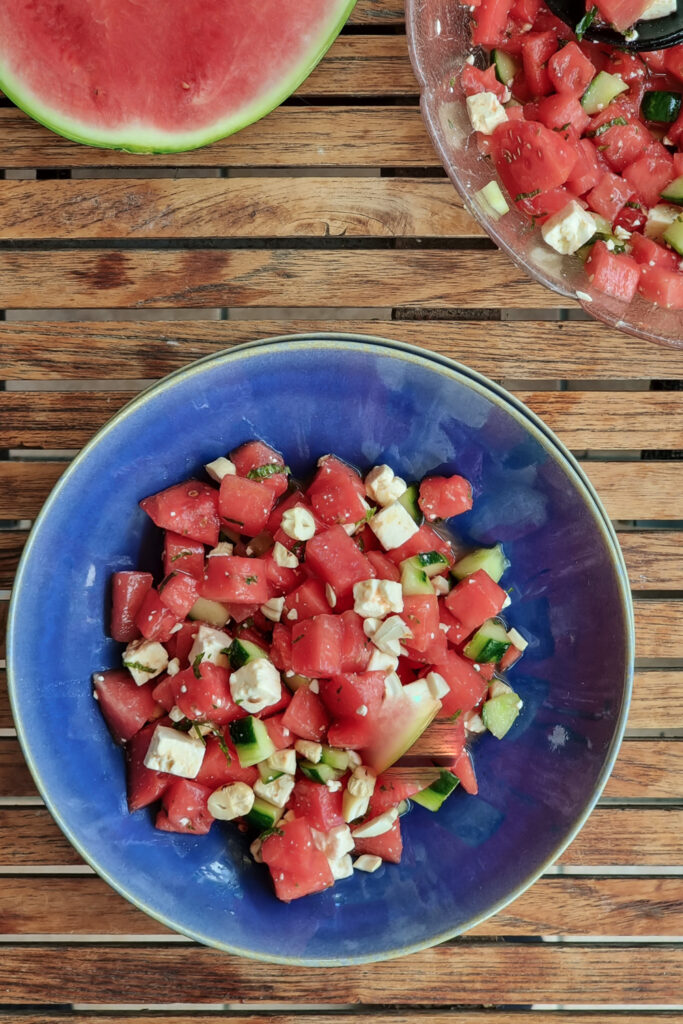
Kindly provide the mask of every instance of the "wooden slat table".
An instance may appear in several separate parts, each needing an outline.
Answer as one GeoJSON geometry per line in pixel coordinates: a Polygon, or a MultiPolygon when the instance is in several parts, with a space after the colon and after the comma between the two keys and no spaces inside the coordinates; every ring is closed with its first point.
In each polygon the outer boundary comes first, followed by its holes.
{"type": "Polygon", "coordinates": [[[207,950],[165,930],[123,901],[86,867],[42,807],[16,742],[0,663],[0,1015],[23,1021],[218,1023],[343,1024],[532,1024],[681,1022],[683,1006],[683,405],[681,355],[605,329],[527,279],[493,247],[462,207],[438,165],[421,122],[406,48],[401,0],[360,0],[347,29],[297,95],[260,123],[205,150],[171,157],[122,154],[77,146],[45,131],[3,100],[0,107],[0,309],[0,622],[2,636],[13,574],[32,519],[75,450],[141,386],[201,356],[263,335],[335,329],[392,336],[453,357],[507,384],[548,422],[580,457],[620,533],[635,598],[638,665],[628,736],[599,808],[556,866],[509,908],[459,940],[387,965],[319,971],[259,965],[207,950]]]}

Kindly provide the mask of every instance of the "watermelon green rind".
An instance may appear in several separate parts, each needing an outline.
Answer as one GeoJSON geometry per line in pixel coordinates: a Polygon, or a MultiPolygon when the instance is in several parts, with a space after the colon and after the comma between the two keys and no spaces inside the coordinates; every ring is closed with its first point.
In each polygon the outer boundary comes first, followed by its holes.
{"type": "Polygon", "coordinates": [[[340,0],[338,15],[330,27],[325,26],[324,32],[304,60],[298,63],[291,75],[280,80],[277,87],[258,97],[254,102],[210,126],[195,132],[174,133],[143,126],[138,129],[128,126],[120,130],[98,132],[96,128],[52,111],[16,78],[0,59],[0,89],[18,107],[35,120],[57,134],[72,141],[96,148],[104,148],[132,153],[157,154],[185,152],[212,144],[247,127],[267,115],[298,89],[317,65],[340,33],[358,0],[340,0]]]}

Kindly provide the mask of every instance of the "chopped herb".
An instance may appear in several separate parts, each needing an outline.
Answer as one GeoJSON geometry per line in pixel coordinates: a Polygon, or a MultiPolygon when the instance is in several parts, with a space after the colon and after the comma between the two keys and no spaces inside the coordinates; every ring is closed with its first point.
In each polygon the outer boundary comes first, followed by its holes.
{"type": "Polygon", "coordinates": [[[578,40],[581,41],[586,32],[593,23],[598,13],[598,7],[594,4],[588,12],[581,18],[575,28],[575,33],[578,40]]]}
{"type": "Polygon", "coordinates": [[[200,652],[193,661],[192,669],[194,674],[197,679],[201,679],[201,675],[200,666],[202,661],[204,657],[204,652],[200,652]]]}
{"type": "Polygon", "coordinates": [[[300,640],[304,638],[305,634],[306,633],[302,633],[296,637],[292,639],[292,644],[293,644],[300,641],[300,640]]]}
{"type": "Polygon", "coordinates": [[[214,735],[220,748],[226,759],[228,764],[231,764],[232,760],[231,754],[224,737],[220,730],[214,729],[214,735]]]}
{"type": "Polygon", "coordinates": [[[206,746],[206,739],[204,735],[199,731],[199,726],[207,724],[207,723],[197,721],[192,723],[192,728],[194,729],[195,737],[201,741],[204,746],[206,746]]]}
{"type": "Polygon", "coordinates": [[[629,201],[630,202],[626,202],[625,207],[637,210],[641,210],[642,208],[641,204],[637,202],[629,201]]]}
{"type": "Polygon", "coordinates": [[[227,522],[233,523],[241,527],[243,527],[244,526],[244,522],[231,518],[232,517],[223,516],[223,519],[227,522]]]}
{"type": "Polygon", "coordinates": [[[128,662],[124,661],[123,663],[125,667],[131,670],[135,670],[149,674],[153,674],[155,670],[152,668],[141,663],[136,661],[132,662],[128,662]]]}
{"type": "Polygon", "coordinates": [[[526,192],[520,193],[514,197],[516,202],[527,199],[532,199],[539,195],[541,191],[539,188],[535,190],[530,192],[526,192]]]}
{"type": "Polygon", "coordinates": [[[303,548],[305,542],[298,540],[292,545],[291,552],[299,557],[299,554],[303,548]]]}
{"type": "Polygon", "coordinates": [[[558,132],[563,132],[570,128],[570,122],[568,122],[560,126],[558,126],[552,129],[555,131],[558,132]]]}
{"type": "Polygon", "coordinates": [[[196,831],[195,826],[190,822],[187,823],[186,828],[190,831],[196,831]]]}
{"type": "Polygon", "coordinates": [[[455,78],[453,77],[452,76],[449,80],[449,87],[452,88],[455,86],[455,78]]]}
{"type": "Polygon", "coordinates": [[[261,480],[279,474],[290,474],[292,470],[287,466],[280,466],[279,464],[271,463],[252,468],[247,475],[248,479],[255,480],[261,480]]]}
{"type": "Polygon", "coordinates": [[[246,577],[245,582],[247,584],[251,584],[257,582],[258,582],[258,577],[253,575],[251,575],[246,577]]]}
{"type": "Polygon", "coordinates": [[[459,709],[451,716],[445,719],[440,720],[445,721],[452,723],[456,721],[462,713],[462,709],[459,709]]]}
{"type": "Polygon", "coordinates": [[[284,830],[274,827],[264,831],[259,835],[258,839],[262,841],[272,836],[284,836],[284,830]]]}
{"type": "Polygon", "coordinates": [[[193,723],[186,718],[185,718],[178,722],[172,722],[172,726],[175,730],[183,732],[187,734],[192,727],[193,723]]]}
{"type": "Polygon", "coordinates": [[[230,651],[229,647],[226,647],[221,649],[219,653],[226,655],[229,655],[230,651]]]}
{"type": "Polygon", "coordinates": [[[594,131],[585,133],[587,138],[597,137],[603,134],[611,128],[618,125],[623,126],[627,126],[627,121],[623,116],[619,116],[604,123],[594,131]]]}
{"type": "Polygon", "coordinates": [[[239,706],[241,706],[243,702],[243,700],[241,699],[235,699],[235,704],[239,706]]]}
{"type": "Polygon", "coordinates": [[[162,580],[157,589],[159,594],[165,588],[173,577],[177,575],[176,571],[172,571],[162,580]]]}
{"type": "Polygon", "coordinates": [[[363,518],[355,522],[354,526],[356,529],[362,525],[368,523],[372,518],[376,514],[377,510],[375,507],[370,507],[366,512],[363,518]]]}
{"type": "Polygon", "coordinates": [[[181,558],[192,556],[195,553],[188,549],[184,549],[179,552],[171,557],[171,562],[175,562],[177,560],[181,558]]]}

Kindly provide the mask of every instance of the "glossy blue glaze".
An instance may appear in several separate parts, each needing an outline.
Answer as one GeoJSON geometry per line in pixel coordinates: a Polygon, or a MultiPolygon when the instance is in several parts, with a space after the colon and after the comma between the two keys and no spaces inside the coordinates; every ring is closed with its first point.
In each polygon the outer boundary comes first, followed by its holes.
{"type": "Polygon", "coordinates": [[[594,803],[616,756],[630,697],[633,633],[625,568],[605,515],[574,462],[544,426],[500,388],[456,364],[407,347],[375,340],[328,336],[241,347],[176,373],[135,400],[96,436],[57,485],[34,529],[21,565],[10,615],[8,663],[12,704],[24,752],[48,806],[73,843],[107,880],[137,905],[180,931],[221,948],[268,960],[328,964],[387,958],[434,943],[468,928],[524,889],[569,841],[594,803]],[[117,664],[120,648],[106,637],[108,579],[116,569],[158,565],[158,546],[138,500],[201,469],[202,464],[255,436],[283,451],[295,474],[307,474],[318,455],[332,451],[363,469],[384,460],[410,480],[432,472],[459,472],[473,482],[474,509],[457,520],[457,532],[474,545],[502,540],[511,564],[502,584],[513,589],[509,620],[532,641],[523,660],[510,674],[526,705],[504,742],[485,735],[474,750],[480,797],[456,792],[437,816],[416,807],[404,821],[405,853],[401,864],[343,881],[332,890],[284,906],[274,899],[264,868],[250,863],[245,842],[233,827],[216,824],[207,838],[155,832],[149,812],[126,813],[123,756],[111,740],[91,694],[90,673],[117,664]]]}

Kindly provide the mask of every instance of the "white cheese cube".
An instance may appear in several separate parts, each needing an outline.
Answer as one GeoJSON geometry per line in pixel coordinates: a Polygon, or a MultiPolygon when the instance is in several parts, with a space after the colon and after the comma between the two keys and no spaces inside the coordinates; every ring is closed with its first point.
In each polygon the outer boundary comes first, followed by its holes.
{"type": "Polygon", "coordinates": [[[354,838],[368,838],[378,836],[390,831],[398,817],[398,807],[393,807],[355,828],[352,834],[354,838]]]}
{"type": "Polygon", "coordinates": [[[342,814],[345,821],[350,822],[362,817],[367,813],[370,797],[365,795],[351,794],[348,789],[343,793],[342,810],[342,814]]]}
{"type": "Polygon", "coordinates": [[[469,118],[473,129],[489,136],[498,125],[508,120],[507,112],[494,93],[488,92],[474,94],[466,98],[466,105],[469,118]]]}
{"type": "Polygon", "coordinates": [[[431,695],[436,699],[440,699],[448,695],[450,688],[448,684],[442,675],[433,671],[427,674],[426,681],[431,695]]]}
{"type": "Polygon", "coordinates": [[[528,642],[516,629],[512,628],[507,632],[507,636],[511,643],[520,651],[524,652],[528,646],[528,642]]]}
{"type": "Polygon", "coordinates": [[[236,468],[232,461],[224,457],[220,457],[205,465],[205,470],[211,479],[218,483],[226,476],[236,474],[236,468]]]}
{"type": "Polygon", "coordinates": [[[345,824],[336,826],[325,832],[320,831],[314,828],[311,829],[314,845],[330,860],[338,860],[346,854],[352,851],[354,847],[354,843],[349,826],[345,824]]]}
{"type": "Polygon", "coordinates": [[[432,577],[431,582],[435,592],[438,595],[445,595],[451,590],[450,584],[447,578],[438,574],[437,576],[432,577]]]}
{"type": "Polygon", "coordinates": [[[567,205],[547,219],[541,227],[541,232],[546,243],[556,251],[562,254],[573,254],[593,237],[596,231],[596,224],[591,214],[587,211],[575,200],[571,200],[567,205]]]}
{"type": "Polygon", "coordinates": [[[281,618],[285,599],[283,596],[270,598],[266,603],[262,605],[260,609],[265,618],[274,622],[279,622],[281,618]]]}
{"type": "Polygon", "coordinates": [[[181,721],[185,718],[184,712],[175,704],[168,713],[168,715],[172,722],[177,723],[181,721]]]}
{"type": "Polygon", "coordinates": [[[196,777],[201,767],[206,747],[202,741],[167,726],[157,726],[154,732],[143,763],[148,769],[164,772],[180,777],[192,779],[196,777]]]}
{"type": "Polygon", "coordinates": [[[284,807],[289,799],[295,784],[294,776],[288,774],[284,774],[270,782],[266,783],[259,779],[254,783],[253,789],[256,795],[273,804],[278,807],[284,807]]]}
{"type": "Polygon", "coordinates": [[[401,612],[403,608],[403,595],[401,583],[396,581],[372,578],[358,582],[353,585],[354,611],[363,618],[371,617],[380,619],[393,612],[401,612]]]}
{"type": "Polygon", "coordinates": [[[344,879],[353,875],[353,865],[351,856],[347,854],[337,860],[328,860],[333,877],[335,881],[344,879]]]}
{"type": "Polygon", "coordinates": [[[316,531],[316,526],[314,518],[312,514],[309,510],[302,506],[297,506],[287,509],[283,514],[281,522],[281,527],[284,533],[292,539],[299,541],[306,541],[312,538],[316,531]]]}
{"type": "Polygon", "coordinates": [[[392,550],[399,547],[412,537],[418,530],[418,526],[404,507],[397,501],[383,508],[369,520],[369,526],[385,550],[392,550]]]}
{"type": "Polygon", "coordinates": [[[180,662],[178,658],[173,658],[168,662],[167,669],[167,674],[172,677],[178,674],[180,670],[180,662]]]}
{"type": "Polygon", "coordinates": [[[352,750],[346,750],[348,761],[348,766],[352,769],[360,766],[362,762],[360,755],[356,751],[352,750]]]}
{"type": "Polygon", "coordinates": [[[295,751],[311,763],[316,764],[320,762],[322,755],[322,745],[313,741],[301,740],[295,741],[295,751]]]}
{"type": "Polygon", "coordinates": [[[398,657],[403,653],[400,641],[404,639],[410,639],[413,634],[405,622],[398,615],[392,615],[381,623],[371,636],[372,643],[382,652],[398,657]]]}
{"type": "Polygon", "coordinates": [[[677,12],[677,0],[652,0],[646,9],[640,16],[640,20],[653,20],[667,16],[677,12]]]}
{"type": "Polygon", "coordinates": [[[290,748],[289,749],[277,750],[263,762],[267,769],[283,772],[293,776],[296,772],[296,753],[294,749],[290,748]]]}
{"type": "Polygon", "coordinates": [[[374,771],[368,767],[362,765],[355,768],[347,784],[347,791],[355,796],[366,796],[369,798],[374,792],[376,781],[376,775],[374,771]]]}
{"type": "Polygon", "coordinates": [[[124,667],[128,669],[136,684],[140,686],[161,674],[166,668],[168,664],[168,655],[163,645],[157,642],[142,639],[129,643],[122,657],[124,667]]]}
{"type": "Polygon", "coordinates": [[[273,547],[272,552],[273,559],[278,566],[289,568],[295,568],[299,565],[299,561],[296,555],[288,550],[281,542],[276,541],[273,547]]]}
{"type": "Polygon", "coordinates": [[[400,477],[396,476],[389,465],[380,465],[374,467],[366,476],[364,481],[366,493],[371,500],[383,507],[396,501],[407,490],[407,483],[400,477]]]}
{"type": "Polygon", "coordinates": [[[230,675],[229,682],[231,694],[234,701],[251,715],[278,701],[281,696],[281,683],[280,674],[271,661],[265,658],[259,658],[244,665],[230,675]]]}
{"type": "Polygon", "coordinates": [[[375,648],[372,652],[371,656],[365,671],[385,671],[395,673],[398,666],[399,661],[398,657],[381,652],[379,649],[375,648]]]}
{"type": "Polygon", "coordinates": [[[373,873],[380,868],[383,862],[381,857],[375,855],[363,854],[354,861],[353,864],[354,869],[360,870],[369,873],[373,873]]]}
{"type": "Polygon", "coordinates": [[[209,551],[207,557],[224,556],[232,556],[234,549],[234,545],[231,543],[226,541],[222,541],[209,551]]]}
{"type": "Polygon", "coordinates": [[[331,792],[338,792],[342,787],[342,783],[337,780],[328,780],[325,784],[326,788],[331,792]]]}
{"type": "Polygon", "coordinates": [[[476,734],[480,734],[486,731],[486,728],[480,715],[473,711],[465,712],[463,717],[465,729],[468,733],[476,734]]]}
{"type": "Polygon", "coordinates": [[[680,208],[666,204],[658,204],[648,211],[644,233],[646,237],[655,238],[660,238],[664,232],[677,218],[680,214],[680,208]]]}
{"type": "Polygon", "coordinates": [[[201,655],[202,660],[224,668],[229,668],[228,650],[233,640],[227,633],[201,623],[198,629],[195,639],[188,655],[188,660],[190,665],[194,664],[196,658],[201,655]]]}
{"type": "MultiPolygon", "coordinates": [[[[236,782],[225,785],[215,790],[209,797],[207,801],[207,807],[211,815],[218,820],[230,821],[249,814],[253,806],[254,800],[254,792],[245,782],[236,782]]],[[[260,845],[258,851],[260,855],[260,845]]]]}

